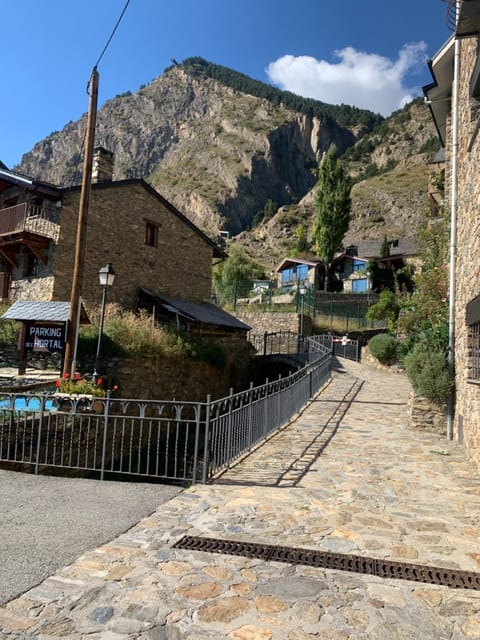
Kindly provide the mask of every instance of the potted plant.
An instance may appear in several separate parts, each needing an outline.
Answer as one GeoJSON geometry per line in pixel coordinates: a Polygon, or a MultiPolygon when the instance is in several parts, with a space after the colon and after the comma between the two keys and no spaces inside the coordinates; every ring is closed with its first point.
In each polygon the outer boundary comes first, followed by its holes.
{"type": "Polygon", "coordinates": [[[66,372],[63,377],[55,382],[56,390],[54,397],[54,401],[57,408],[64,410],[71,410],[73,406],[86,410],[103,410],[103,403],[95,403],[95,398],[103,398],[106,394],[103,385],[103,381],[100,377],[96,381],[85,377],[77,372],[73,378],[66,372]]]}

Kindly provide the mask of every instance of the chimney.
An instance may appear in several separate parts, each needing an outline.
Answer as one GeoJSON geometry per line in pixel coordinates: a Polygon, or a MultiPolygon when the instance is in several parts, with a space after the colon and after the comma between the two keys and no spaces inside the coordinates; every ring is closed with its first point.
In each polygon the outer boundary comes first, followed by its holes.
{"type": "Polygon", "coordinates": [[[114,153],[100,146],[96,146],[94,150],[92,173],[92,183],[111,182],[113,177],[114,153]]]}

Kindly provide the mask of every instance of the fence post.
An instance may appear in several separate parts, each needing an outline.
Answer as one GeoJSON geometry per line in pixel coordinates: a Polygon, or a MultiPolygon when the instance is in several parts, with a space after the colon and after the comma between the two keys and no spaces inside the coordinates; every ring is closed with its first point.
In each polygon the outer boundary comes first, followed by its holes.
{"type": "Polygon", "coordinates": [[[253,381],[251,381],[249,391],[249,399],[248,422],[248,449],[250,452],[252,444],[253,416],[253,396],[252,392],[254,385],[253,381]]]}
{"type": "Polygon", "coordinates": [[[101,467],[100,480],[104,480],[105,462],[107,442],[108,424],[110,403],[110,399],[109,395],[105,398],[104,415],[104,429],[102,450],[101,463],[101,467]]]}
{"type": "Polygon", "coordinates": [[[194,449],[194,453],[192,469],[192,484],[196,483],[197,468],[198,460],[199,438],[200,431],[201,411],[201,403],[197,403],[196,413],[195,440],[194,449]]]}
{"type": "Polygon", "coordinates": [[[202,482],[205,483],[207,482],[208,474],[209,459],[210,455],[210,426],[211,404],[211,394],[207,395],[207,400],[205,410],[205,421],[204,444],[204,461],[202,473],[202,482]]]}
{"type": "Polygon", "coordinates": [[[267,354],[267,340],[268,332],[265,331],[264,334],[263,354],[265,357],[267,354]]]}
{"type": "Polygon", "coordinates": [[[35,468],[34,475],[38,475],[39,471],[39,461],[41,453],[41,444],[43,423],[44,415],[45,415],[44,411],[45,403],[47,398],[44,394],[42,397],[40,414],[39,425],[37,435],[37,442],[36,453],[35,468]]]}
{"type": "Polygon", "coordinates": [[[232,425],[233,419],[233,388],[230,388],[229,395],[229,407],[227,427],[227,462],[227,468],[230,468],[231,452],[232,425]]]}

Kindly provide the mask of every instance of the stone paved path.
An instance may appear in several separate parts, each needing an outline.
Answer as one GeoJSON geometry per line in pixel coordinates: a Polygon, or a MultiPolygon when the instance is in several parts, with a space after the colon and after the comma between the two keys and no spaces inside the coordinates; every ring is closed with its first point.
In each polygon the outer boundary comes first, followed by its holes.
{"type": "Polygon", "coordinates": [[[86,555],[0,610],[0,638],[40,638],[169,640],[230,638],[240,640],[407,640],[480,639],[480,591],[462,590],[351,573],[171,548],[173,543],[186,534],[274,544],[289,545],[480,572],[480,475],[467,461],[460,447],[435,435],[408,431],[406,402],[410,387],[404,377],[342,360],[343,371],[337,371],[328,386],[293,423],[212,485],[190,487],[122,536],[86,555]]]}

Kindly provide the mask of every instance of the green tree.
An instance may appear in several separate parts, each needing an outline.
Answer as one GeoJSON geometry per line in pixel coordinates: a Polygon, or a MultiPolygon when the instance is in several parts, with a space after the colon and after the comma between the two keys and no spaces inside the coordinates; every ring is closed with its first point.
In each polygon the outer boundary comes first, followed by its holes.
{"type": "Polygon", "coordinates": [[[372,320],[382,320],[387,317],[388,323],[389,330],[393,335],[395,332],[396,324],[400,310],[400,306],[397,294],[388,289],[384,289],[380,294],[378,302],[368,308],[367,317],[372,320]]]}
{"type": "Polygon", "coordinates": [[[234,302],[235,297],[243,297],[247,296],[253,285],[253,281],[264,277],[264,272],[262,267],[252,259],[241,245],[237,244],[232,244],[229,248],[229,255],[227,259],[214,267],[213,274],[213,282],[216,296],[218,301],[222,304],[234,302]]]}
{"type": "Polygon", "coordinates": [[[385,234],[384,237],[380,250],[380,258],[386,258],[390,257],[390,247],[387,236],[385,234]]]}
{"type": "Polygon", "coordinates": [[[303,253],[309,250],[310,246],[310,242],[308,240],[307,232],[305,226],[301,224],[297,226],[295,231],[296,241],[296,249],[299,253],[303,253]]]}
{"type": "Polygon", "coordinates": [[[351,200],[350,196],[351,184],[346,174],[342,163],[338,157],[336,147],[332,144],[320,165],[315,200],[316,219],[313,231],[313,239],[315,243],[316,251],[325,264],[326,275],[324,289],[327,290],[329,271],[335,254],[341,247],[343,239],[349,227],[351,207],[351,200]]]}

